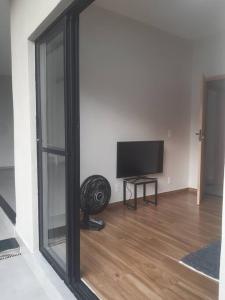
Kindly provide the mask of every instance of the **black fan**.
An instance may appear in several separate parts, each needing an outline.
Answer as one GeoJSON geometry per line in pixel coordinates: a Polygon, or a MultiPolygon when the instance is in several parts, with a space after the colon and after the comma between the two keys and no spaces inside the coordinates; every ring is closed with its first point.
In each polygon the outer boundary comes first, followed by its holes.
{"type": "Polygon", "coordinates": [[[98,175],[94,175],[87,178],[83,183],[81,187],[81,193],[80,197],[81,209],[83,212],[83,219],[81,222],[81,228],[84,229],[99,230],[103,229],[105,225],[104,221],[90,218],[90,215],[94,215],[99,213],[105,209],[109,202],[111,195],[111,188],[109,182],[102,176],[98,175]]]}

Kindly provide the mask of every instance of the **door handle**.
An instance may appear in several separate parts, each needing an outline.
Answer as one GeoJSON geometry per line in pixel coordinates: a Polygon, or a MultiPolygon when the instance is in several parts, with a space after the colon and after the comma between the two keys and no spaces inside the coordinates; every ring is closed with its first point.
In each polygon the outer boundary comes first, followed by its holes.
{"type": "Polygon", "coordinates": [[[200,142],[204,141],[205,137],[201,129],[200,128],[199,132],[196,132],[195,135],[198,136],[200,142]]]}

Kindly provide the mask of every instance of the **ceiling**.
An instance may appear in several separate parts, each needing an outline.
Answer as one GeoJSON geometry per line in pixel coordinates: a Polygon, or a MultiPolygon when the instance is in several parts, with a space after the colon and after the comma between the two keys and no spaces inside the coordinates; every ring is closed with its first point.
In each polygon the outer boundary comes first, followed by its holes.
{"type": "MultiPolygon", "coordinates": [[[[154,26],[162,30],[181,37],[189,39],[196,39],[217,33],[223,31],[225,27],[225,0],[137,0],[96,0],[94,4],[109,10],[131,18],[146,24],[154,26]]],[[[10,17],[9,0],[0,0],[0,75],[11,75],[10,24],[10,17]]]]}
{"type": "Polygon", "coordinates": [[[11,56],[10,37],[10,16],[9,1],[7,0],[0,0],[0,75],[10,75],[11,73],[11,56]]]}
{"type": "Polygon", "coordinates": [[[162,30],[186,39],[197,39],[223,31],[225,27],[225,0],[137,0],[96,0],[95,4],[109,10],[131,18],[133,19],[158,28],[162,30]]]}

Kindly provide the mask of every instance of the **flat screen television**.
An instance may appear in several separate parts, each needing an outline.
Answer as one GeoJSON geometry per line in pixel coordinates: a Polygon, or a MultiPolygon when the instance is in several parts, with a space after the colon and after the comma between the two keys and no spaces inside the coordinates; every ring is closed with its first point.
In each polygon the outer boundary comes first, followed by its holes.
{"type": "Polygon", "coordinates": [[[144,175],[162,173],[163,171],[164,144],[164,141],[143,141],[138,142],[117,142],[117,178],[132,177],[136,177],[144,175]]]}

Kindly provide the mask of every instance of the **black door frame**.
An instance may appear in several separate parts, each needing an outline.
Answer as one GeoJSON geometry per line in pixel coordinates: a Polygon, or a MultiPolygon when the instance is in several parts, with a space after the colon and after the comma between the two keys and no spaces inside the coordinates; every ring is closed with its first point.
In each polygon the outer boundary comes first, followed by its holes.
{"type": "Polygon", "coordinates": [[[80,100],[79,87],[79,14],[91,4],[95,0],[77,0],[56,19],[35,41],[36,47],[36,70],[37,118],[37,137],[38,169],[38,185],[39,219],[39,247],[40,251],[46,259],[75,295],[79,299],[91,300],[98,299],[96,295],[81,281],[80,266],[80,173],[80,117],[79,104],[80,100]],[[65,120],[66,142],[65,146],[66,162],[66,206],[67,224],[66,228],[67,244],[67,269],[66,274],[60,266],[45,249],[43,245],[43,221],[42,210],[43,206],[42,191],[42,153],[40,140],[42,140],[40,93],[40,72],[38,66],[40,66],[40,51],[39,46],[41,41],[45,40],[48,35],[53,33],[57,28],[62,26],[64,29],[64,46],[65,52],[64,56],[65,68],[65,120]]]}

